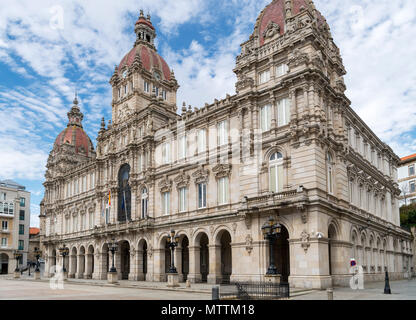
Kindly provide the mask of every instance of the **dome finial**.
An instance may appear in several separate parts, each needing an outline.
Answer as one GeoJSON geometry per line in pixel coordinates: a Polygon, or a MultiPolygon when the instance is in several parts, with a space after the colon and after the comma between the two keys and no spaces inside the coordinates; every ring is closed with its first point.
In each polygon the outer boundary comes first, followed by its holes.
{"type": "Polygon", "coordinates": [[[77,89],[75,89],[75,97],[73,101],[73,104],[77,106],[78,104],[77,93],[77,89]]]}
{"type": "Polygon", "coordinates": [[[140,18],[144,18],[144,13],[142,9],[140,11],[140,18]]]}

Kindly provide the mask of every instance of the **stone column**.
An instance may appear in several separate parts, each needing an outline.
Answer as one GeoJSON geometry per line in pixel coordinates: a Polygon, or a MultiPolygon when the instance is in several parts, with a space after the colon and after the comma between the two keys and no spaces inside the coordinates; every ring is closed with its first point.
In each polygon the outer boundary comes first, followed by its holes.
{"type": "Polygon", "coordinates": [[[84,255],[78,254],[77,257],[77,273],[75,275],[76,278],[81,279],[83,278],[84,274],[85,260],[84,255]]]}
{"type": "Polygon", "coordinates": [[[179,277],[179,282],[183,282],[182,264],[182,248],[178,246],[175,250],[174,253],[174,257],[175,261],[174,261],[179,277]]]}
{"type": "Polygon", "coordinates": [[[114,255],[114,264],[117,271],[119,281],[120,280],[122,279],[121,264],[121,259],[120,246],[119,249],[114,255]]]}
{"type": "Polygon", "coordinates": [[[137,250],[136,251],[136,267],[137,281],[145,281],[145,275],[143,272],[143,250],[139,250],[141,249],[137,250]]]}
{"type": "Polygon", "coordinates": [[[101,258],[102,255],[99,253],[95,253],[94,255],[93,253],[94,262],[94,266],[92,272],[92,279],[97,280],[101,279],[100,278],[99,276],[100,272],[101,258]]]}
{"type": "Polygon", "coordinates": [[[217,245],[213,244],[215,245],[210,245],[208,246],[209,250],[209,272],[207,282],[211,284],[216,284],[221,283],[222,278],[221,269],[221,245],[217,245]]]}
{"type": "Polygon", "coordinates": [[[189,269],[188,280],[192,283],[200,283],[202,280],[202,276],[200,270],[200,247],[198,246],[190,246],[188,247],[189,251],[189,269]]]}
{"type": "Polygon", "coordinates": [[[166,281],[165,276],[165,248],[161,249],[154,249],[153,256],[154,254],[154,261],[153,259],[154,267],[154,273],[153,278],[154,276],[154,281],[166,281]]]}
{"type": "Polygon", "coordinates": [[[131,248],[130,251],[130,267],[128,279],[132,281],[138,280],[137,279],[137,271],[136,254],[136,250],[133,248],[131,248]]]}
{"type": "Polygon", "coordinates": [[[77,270],[76,269],[76,262],[77,256],[72,254],[69,256],[70,260],[68,270],[68,278],[75,278],[75,274],[77,270]]]}
{"type": "Polygon", "coordinates": [[[92,254],[88,253],[86,254],[85,255],[85,264],[84,279],[91,279],[92,275],[92,254]]]}

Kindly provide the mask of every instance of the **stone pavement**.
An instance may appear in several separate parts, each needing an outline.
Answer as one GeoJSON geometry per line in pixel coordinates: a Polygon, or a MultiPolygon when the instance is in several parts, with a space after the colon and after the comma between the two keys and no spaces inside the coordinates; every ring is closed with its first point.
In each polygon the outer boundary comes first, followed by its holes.
{"type": "MultiPolygon", "coordinates": [[[[376,282],[366,283],[364,286],[364,290],[353,290],[350,288],[334,288],[334,300],[416,300],[416,279],[411,280],[390,281],[391,295],[385,295],[384,290],[385,282],[376,282]]],[[[295,297],[291,298],[291,300],[328,300],[327,291],[314,291],[303,295],[299,295],[295,297]]]]}

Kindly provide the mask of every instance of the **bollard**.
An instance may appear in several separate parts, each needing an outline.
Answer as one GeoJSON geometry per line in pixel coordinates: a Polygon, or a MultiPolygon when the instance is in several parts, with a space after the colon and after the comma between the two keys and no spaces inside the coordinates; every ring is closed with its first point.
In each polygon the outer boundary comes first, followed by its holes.
{"type": "Polygon", "coordinates": [[[214,286],[213,288],[212,286],[212,300],[220,300],[219,295],[219,288],[218,286],[214,286]]]}
{"type": "Polygon", "coordinates": [[[389,280],[388,271],[386,271],[385,276],[385,283],[384,294],[391,294],[391,288],[390,290],[389,280]]]}
{"type": "Polygon", "coordinates": [[[327,288],[328,301],[329,300],[333,300],[333,288],[327,288]]]}

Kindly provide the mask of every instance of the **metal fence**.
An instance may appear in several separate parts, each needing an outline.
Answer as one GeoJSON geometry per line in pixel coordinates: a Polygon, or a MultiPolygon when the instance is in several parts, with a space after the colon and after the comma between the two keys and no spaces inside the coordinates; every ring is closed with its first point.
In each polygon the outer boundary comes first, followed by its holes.
{"type": "Polygon", "coordinates": [[[290,295],[289,284],[287,283],[279,283],[281,284],[266,282],[236,282],[225,285],[221,285],[219,289],[219,298],[222,300],[231,300],[235,299],[240,300],[267,300],[284,299],[288,299],[290,295]]]}

